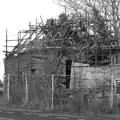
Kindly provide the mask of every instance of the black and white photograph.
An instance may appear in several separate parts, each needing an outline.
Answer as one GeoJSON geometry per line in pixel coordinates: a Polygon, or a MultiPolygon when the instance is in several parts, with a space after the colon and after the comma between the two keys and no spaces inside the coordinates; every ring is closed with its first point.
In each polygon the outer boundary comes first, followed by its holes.
{"type": "Polygon", "coordinates": [[[0,0],[0,120],[120,120],[120,0],[0,0]]]}

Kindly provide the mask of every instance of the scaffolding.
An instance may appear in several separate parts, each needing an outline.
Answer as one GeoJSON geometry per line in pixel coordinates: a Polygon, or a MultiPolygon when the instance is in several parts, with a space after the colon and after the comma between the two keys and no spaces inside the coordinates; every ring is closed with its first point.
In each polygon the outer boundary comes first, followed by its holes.
{"type": "MultiPolygon", "coordinates": [[[[85,19],[80,16],[78,20],[79,21],[75,21],[73,15],[70,19],[66,14],[61,14],[61,16],[59,16],[59,20],[49,19],[44,25],[42,18],[40,23],[39,24],[36,18],[36,25],[31,25],[31,23],[29,23],[29,29],[27,30],[22,30],[18,32],[18,38],[15,40],[9,40],[7,30],[6,31],[6,51],[4,51],[6,55],[6,67],[7,65],[7,59],[12,58],[17,58],[18,60],[18,74],[19,72],[19,57],[24,54],[28,54],[30,51],[34,53],[38,51],[41,51],[41,49],[52,49],[53,53],[58,49],[60,50],[61,54],[58,59],[58,61],[60,60],[63,55],[67,50],[68,54],[72,55],[72,61],[74,61],[75,63],[76,57],[78,62],[82,62],[87,63],[93,66],[98,66],[98,62],[101,65],[110,65],[112,61],[111,60],[111,55],[114,54],[119,54],[120,49],[118,39],[115,40],[113,36],[108,33],[107,42],[109,42],[104,44],[105,41],[100,38],[97,37],[99,33],[102,37],[104,31],[100,31],[96,28],[100,28],[97,25],[96,20],[89,20],[90,16],[87,12],[85,16],[87,18],[85,19]],[[80,58],[82,55],[82,50],[84,49],[86,56],[93,50],[94,50],[94,55],[92,52],[92,55],[90,59],[86,57],[87,59],[80,58]],[[17,45],[15,46],[9,46],[8,43],[12,41],[17,41],[17,45]],[[93,41],[94,45],[91,49],[88,48],[91,43],[90,41],[93,41]],[[92,28],[94,28],[92,34],[90,34],[90,26],[93,25],[92,28]],[[13,47],[12,51],[8,51],[8,47],[13,47]],[[109,58],[105,58],[107,54],[109,54],[109,58]],[[96,39],[101,39],[99,40],[96,39]],[[83,43],[86,42],[85,44],[83,43]]],[[[104,20],[105,22],[109,22],[109,20],[104,20]]],[[[7,74],[7,71],[4,72],[7,74]]],[[[7,69],[8,68],[4,69],[7,70],[7,69]]]]}

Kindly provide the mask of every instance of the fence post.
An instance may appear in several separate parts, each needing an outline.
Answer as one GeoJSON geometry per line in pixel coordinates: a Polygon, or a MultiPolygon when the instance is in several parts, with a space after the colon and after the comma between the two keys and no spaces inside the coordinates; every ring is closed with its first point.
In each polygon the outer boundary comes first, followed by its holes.
{"type": "Polygon", "coordinates": [[[3,76],[3,97],[4,99],[5,91],[5,73],[3,76]]]}
{"type": "Polygon", "coordinates": [[[7,75],[8,83],[7,89],[8,87],[7,91],[8,89],[7,93],[8,92],[7,94],[8,102],[10,97],[9,93],[10,81],[10,75],[9,74],[7,75]]]}
{"type": "Polygon", "coordinates": [[[54,107],[54,74],[52,74],[52,110],[54,107]]]}
{"type": "Polygon", "coordinates": [[[113,89],[114,79],[114,75],[112,70],[111,82],[111,103],[110,107],[112,108],[113,106],[113,89]]]}
{"type": "Polygon", "coordinates": [[[6,75],[4,73],[3,80],[3,98],[5,98],[5,83],[6,75]]]}
{"type": "Polygon", "coordinates": [[[26,95],[25,93],[26,101],[25,99],[27,105],[28,97],[28,83],[27,78],[27,74],[25,74],[25,79],[26,91],[26,95]]]}

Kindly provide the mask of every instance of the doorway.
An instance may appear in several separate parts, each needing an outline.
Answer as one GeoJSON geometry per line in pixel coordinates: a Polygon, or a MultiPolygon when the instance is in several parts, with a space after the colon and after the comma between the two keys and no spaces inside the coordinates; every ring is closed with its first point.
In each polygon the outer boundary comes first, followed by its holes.
{"type": "Polygon", "coordinates": [[[71,60],[66,60],[66,88],[69,89],[70,85],[71,72],[71,68],[72,62],[71,60]]]}

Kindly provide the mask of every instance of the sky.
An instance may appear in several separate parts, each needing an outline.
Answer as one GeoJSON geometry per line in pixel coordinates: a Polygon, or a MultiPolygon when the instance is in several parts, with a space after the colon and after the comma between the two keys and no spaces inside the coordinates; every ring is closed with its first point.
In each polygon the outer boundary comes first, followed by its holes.
{"type": "MultiPolygon", "coordinates": [[[[31,24],[35,24],[36,19],[37,17],[38,21],[39,23],[40,17],[40,15],[45,22],[47,18],[58,17],[58,16],[62,11],[63,13],[63,9],[61,8],[52,1],[54,0],[0,0],[0,78],[3,82],[4,67],[3,60],[5,56],[3,52],[5,49],[4,45],[7,43],[5,43],[6,37],[6,28],[8,31],[8,39],[15,39],[17,38],[17,34],[19,30],[24,30],[28,29],[29,22],[31,22],[31,24]]],[[[8,45],[10,44],[9,42],[8,45]]],[[[16,44],[15,42],[14,44],[16,44]]]]}

